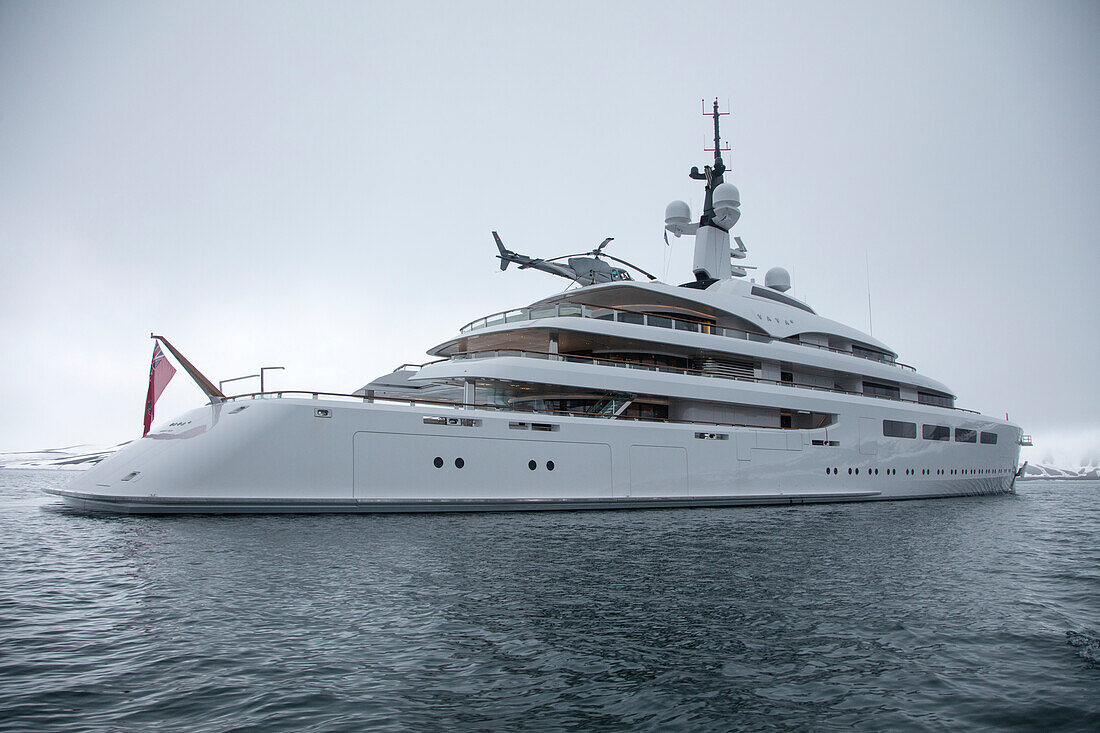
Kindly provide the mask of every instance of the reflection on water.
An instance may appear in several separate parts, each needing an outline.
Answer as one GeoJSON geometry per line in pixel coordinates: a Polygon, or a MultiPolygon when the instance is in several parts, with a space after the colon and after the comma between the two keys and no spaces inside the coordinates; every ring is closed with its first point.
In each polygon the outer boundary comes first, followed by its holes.
{"type": "Polygon", "coordinates": [[[319,730],[465,728],[696,730],[741,727],[929,728],[1022,725],[1087,729],[1100,725],[1100,482],[1021,484],[1018,496],[803,507],[511,514],[142,518],[74,515],[37,491],[65,480],[64,473],[0,470],[0,558],[0,730],[102,728],[319,730]]]}

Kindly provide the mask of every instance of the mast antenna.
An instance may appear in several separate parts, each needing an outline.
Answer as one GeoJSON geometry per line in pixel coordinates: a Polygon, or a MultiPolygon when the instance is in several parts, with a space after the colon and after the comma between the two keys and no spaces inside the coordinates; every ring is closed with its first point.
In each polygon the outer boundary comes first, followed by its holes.
{"type": "Polygon", "coordinates": [[[704,152],[714,152],[714,162],[712,166],[705,166],[701,173],[698,168],[693,166],[688,176],[695,180],[706,181],[703,213],[700,224],[707,225],[713,220],[714,214],[712,194],[715,188],[724,183],[724,174],[727,169],[721,156],[722,152],[731,150],[728,143],[723,147],[721,143],[719,126],[720,118],[731,113],[720,111],[717,98],[715,98],[710,112],[706,111],[705,100],[701,100],[703,115],[712,117],[714,128],[714,148],[704,148],[704,152]]]}
{"type": "Polygon", "coordinates": [[[719,111],[718,98],[714,99],[712,112],[706,112],[705,100],[701,100],[702,111],[703,115],[713,117],[714,133],[714,148],[704,148],[705,152],[715,152],[715,170],[720,166],[724,167],[721,157],[721,152],[727,152],[731,150],[729,143],[722,147],[720,139],[719,124],[720,117],[729,115],[729,111],[723,112],[719,111]]]}

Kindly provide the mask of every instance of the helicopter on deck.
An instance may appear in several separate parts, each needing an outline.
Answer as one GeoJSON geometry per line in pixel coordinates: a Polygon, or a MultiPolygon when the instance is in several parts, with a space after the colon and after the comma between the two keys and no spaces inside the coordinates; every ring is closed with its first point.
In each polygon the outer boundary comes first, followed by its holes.
{"type": "Polygon", "coordinates": [[[655,276],[630,263],[608,254],[602,250],[615,238],[608,237],[594,249],[587,252],[564,255],[546,259],[528,257],[505,248],[497,232],[492,231],[499,253],[497,257],[501,260],[500,269],[505,271],[510,263],[516,263],[522,269],[535,269],[575,281],[583,286],[616,281],[629,281],[634,279],[626,269],[613,266],[601,258],[606,258],[630,268],[645,276],[650,280],[656,280],[655,276]]]}

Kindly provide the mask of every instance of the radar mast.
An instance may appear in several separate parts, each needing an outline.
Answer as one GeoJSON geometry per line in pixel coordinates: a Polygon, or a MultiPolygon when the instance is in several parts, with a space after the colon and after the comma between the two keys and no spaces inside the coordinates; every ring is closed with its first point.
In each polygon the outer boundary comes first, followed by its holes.
{"type": "Polygon", "coordinates": [[[714,99],[711,112],[703,111],[704,116],[712,117],[714,129],[714,147],[704,149],[714,153],[714,162],[701,170],[693,166],[688,177],[706,182],[703,213],[697,223],[691,223],[690,207],[682,201],[675,201],[666,208],[666,229],[678,237],[686,234],[696,236],[693,270],[699,287],[706,287],[717,281],[745,275],[745,269],[731,265],[731,256],[739,259],[745,257],[745,248],[739,243],[738,250],[731,250],[729,231],[740,218],[740,195],[735,185],[725,182],[724,174],[727,170],[721,154],[730,150],[728,143],[723,148],[720,135],[720,117],[730,114],[719,110],[718,100],[714,99]]]}

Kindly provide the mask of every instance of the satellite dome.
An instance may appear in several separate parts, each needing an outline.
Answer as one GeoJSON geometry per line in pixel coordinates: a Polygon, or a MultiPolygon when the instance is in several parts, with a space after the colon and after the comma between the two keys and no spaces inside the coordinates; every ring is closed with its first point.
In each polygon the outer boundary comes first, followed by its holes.
{"type": "Polygon", "coordinates": [[[665,228],[677,236],[694,233],[690,230],[691,219],[691,213],[689,205],[685,202],[680,200],[672,201],[666,208],[665,217],[665,228]]]}
{"type": "Polygon", "coordinates": [[[765,286],[780,292],[787,292],[791,287],[791,281],[789,272],[785,268],[779,267],[775,267],[768,270],[765,276],[765,286]]]}
{"type": "Polygon", "coordinates": [[[736,186],[728,182],[724,182],[716,187],[713,192],[713,202],[716,207],[722,204],[727,204],[735,208],[740,206],[740,197],[739,192],[736,186]]]}
{"type": "Polygon", "coordinates": [[[740,197],[738,189],[731,183],[721,183],[713,190],[712,199],[715,223],[727,230],[736,223],[740,216],[740,197]]]}

